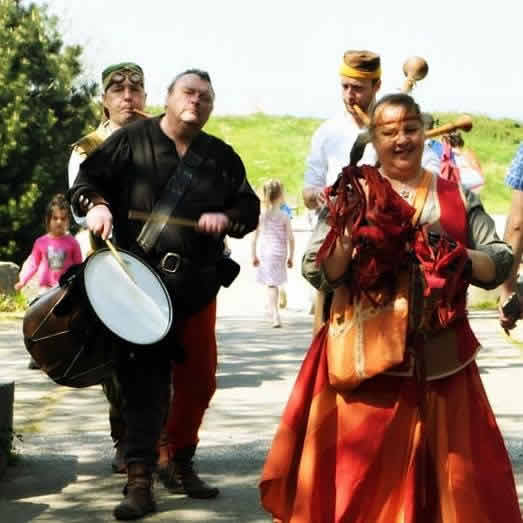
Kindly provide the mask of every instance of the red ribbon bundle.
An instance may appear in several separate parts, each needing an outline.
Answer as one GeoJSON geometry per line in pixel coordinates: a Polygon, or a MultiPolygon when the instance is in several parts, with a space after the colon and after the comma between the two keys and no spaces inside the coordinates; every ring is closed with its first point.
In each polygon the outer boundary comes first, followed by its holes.
{"type": "Polygon", "coordinates": [[[465,247],[443,236],[439,237],[435,245],[431,245],[426,230],[412,225],[415,209],[393,190],[389,182],[375,168],[368,166],[357,167],[346,166],[335,184],[326,189],[328,212],[327,222],[331,228],[317,254],[317,263],[321,264],[332,252],[338,238],[342,236],[347,228],[351,229],[353,247],[354,251],[350,281],[346,282],[355,296],[363,292],[374,302],[368,291],[377,288],[390,291],[383,296],[385,300],[392,297],[398,272],[408,264],[417,261],[424,279],[424,296],[432,299],[437,316],[436,321],[445,326],[464,313],[465,306],[462,292],[457,292],[466,284],[463,275],[468,256],[465,247]],[[366,192],[362,186],[366,183],[366,192]]]}
{"type": "Polygon", "coordinates": [[[456,319],[463,316],[465,312],[465,305],[464,292],[457,292],[466,288],[467,280],[464,276],[466,265],[469,259],[466,248],[462,244],[451,241],[448,237],[442,236],[437,238],[436,242],[432,246],[425,229],[420,228],[416,233],[414,244],[414,251],[425,281],[424,296],[433,300],[434,313],[438,316],[430,319],[441,327],[446,327],[456,319]]]}
{"type": "Polygon", "coordinates": [[[375,168],[368,166],[357,167],[349,166],[344,168],[336,184],[326,190],[329,213],[327,221],[331,228],[317,255],[318,264],[330,255],[338,238],[342,235],[347,227],[351,227],[352,241],[354,250],[353,273],[351,288],[354,293],[371,290],[380,281],[386,288],[394,284],[395,276],[405,261],[409,251],[408,245],[415,232],[411,222],[415,209],[402,199],[392,188],[389,182],[375,168]],[[362,185],[362,179],[366,185],[367,197],[362,185]]]}

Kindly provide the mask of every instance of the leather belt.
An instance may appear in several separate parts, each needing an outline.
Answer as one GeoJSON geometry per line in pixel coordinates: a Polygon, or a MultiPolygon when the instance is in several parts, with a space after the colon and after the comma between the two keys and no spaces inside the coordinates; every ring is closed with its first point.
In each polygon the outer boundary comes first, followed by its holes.
{"type": "Polygon", "coordinates": [[[193,269],[201,271],[204,271],[215,268],[216,264],[201,264],[192,259],[183,256],[176,252],[168,251],[161,257],[159,262],[155,265],[162,271],[169,274],[173,274],[177,272],[185,266],[189,266],[193,269]]]}

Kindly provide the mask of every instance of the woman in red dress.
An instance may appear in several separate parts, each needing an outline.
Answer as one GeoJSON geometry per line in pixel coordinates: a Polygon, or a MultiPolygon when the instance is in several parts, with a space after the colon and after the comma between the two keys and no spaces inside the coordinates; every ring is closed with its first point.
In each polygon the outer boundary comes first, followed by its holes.
{"type": "Polygon", "coordinates": [[[401,94],[383,97],[372,111],[370,133],[381,167],[346,167],[330,191],[327,221],[317,229],[330,231],[315,243],[319,266],[305,267],[308,277],[334,289],[330,319],[314,339],[301,369],[266,460],[260,485],[262,504],[277,522],[302,523],[522,523],[510,461],[478,373],[475,357],[480,347],[467,321],[465,292],[469,283],[491,289],[502,283],[511,266],[512,252],[496,235],[493,221],[485,212],[478,197],[454,183],[430,174],[421,168],[424,134],[419,108],[409,96],[401,94]]]}

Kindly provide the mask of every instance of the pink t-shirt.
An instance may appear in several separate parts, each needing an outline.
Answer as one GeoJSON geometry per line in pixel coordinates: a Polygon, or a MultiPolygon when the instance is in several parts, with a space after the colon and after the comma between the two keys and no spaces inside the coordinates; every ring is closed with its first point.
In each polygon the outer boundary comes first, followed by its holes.
{"type": "Polygon", "coordinates": [[[58,284],[60,276],[70,267],[73,265],[82,263],[82,256],[79,243],[72,235],[68,234],[56,237],[46,234],[36,239],[31,254],[24,263],[20,272],[19,281],[24,285],[37,273],[40,287],[53,287],[58,284]]]}

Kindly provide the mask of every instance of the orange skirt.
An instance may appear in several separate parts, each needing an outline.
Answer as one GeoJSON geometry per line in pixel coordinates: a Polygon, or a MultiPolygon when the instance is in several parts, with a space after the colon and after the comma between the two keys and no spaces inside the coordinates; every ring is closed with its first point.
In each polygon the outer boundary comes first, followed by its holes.
{"type": "Polygon", "coordinates": [[[355,390],[346,394],[337,393],[328,384],[326,353],[326,332],[324,328],[315,338],[300,371],[265,463],[260,484],[261,500],[265,509],[284,523],[522,523],[510,460],[480,379],[477,367],[474,362],[454,376],[426,383],[424,390],[412,379],[380,375],[363,383],[355,390]]]}

